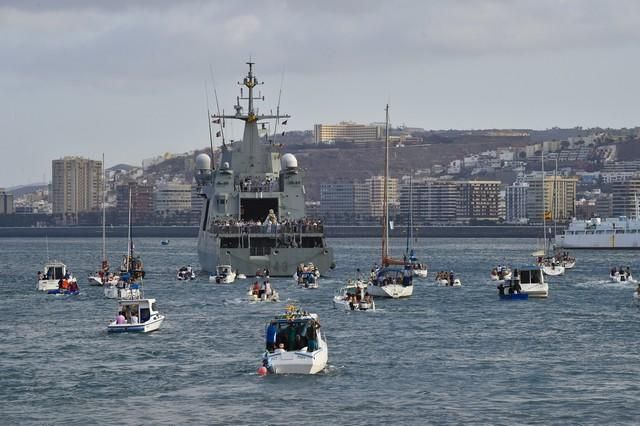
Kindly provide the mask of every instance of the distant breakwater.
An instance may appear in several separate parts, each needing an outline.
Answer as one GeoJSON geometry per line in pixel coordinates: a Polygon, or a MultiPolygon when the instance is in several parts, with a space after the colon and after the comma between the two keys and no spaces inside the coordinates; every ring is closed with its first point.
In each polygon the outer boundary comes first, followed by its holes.
{"type": "MultiPolygon", "coordinates": [[[[414,228],[414,237],[425,238],[433,237],[460,238],[543,238],[543,226],[525,226],[497,225],[495,226],[420,226],[414,228]]],[[[74,238],[91,237],[98,238],[102,237],[102,228],[98,226],[62,226],[58,227],[0,227],[0,238],[33,237],[74,238]]],[[[198,234],[198,226],[136,226],[133,231],[134,237],[181,238],[196,238],[198,234]]],[[[334,238],[381,237],[381,230],[379,226],[329,226],[325,226],[327,237],[334,238]]],[[[106,237],[127,237],[127,226],[106,227],[106,237]]],[[[391,237],[406,238],[407,232],[406,228],[397,227],[389,232],[391,237]]]]}

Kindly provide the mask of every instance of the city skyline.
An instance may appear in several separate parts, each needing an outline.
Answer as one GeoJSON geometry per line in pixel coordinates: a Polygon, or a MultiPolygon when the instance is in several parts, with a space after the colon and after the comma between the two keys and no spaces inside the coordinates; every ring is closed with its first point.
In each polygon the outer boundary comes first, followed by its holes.
{"type": "MultiPolygon", "coordinates": [[[[31,1],[5,1],[0,7],[0,51],[6,59],[0,67],[0,83],[4,100],[0,105],[4,160],[0,169],[0,188],[41,181],[51,175],[51,161],[72,154],[99,160],[104,151],[106,167],[121,163],[140,164],[141,160],[167,152],[183,152],[209,145],[205,83],[208,89],[209,108],[215,112],[214,85],[221,108],[230,111],[238,93],[236,82],[246,73],[245,61],[253,58],[266,100],[258,107],[275,110],[282,81],[281,111],[291,114],[289,129],[311,130],[316,123],[335,123],[345,120],[366,123],[384,120],[384,104],[390,102],[393,123],[435,129],[590,127],[636,127],[640,91],[635,76],[640,30],[635,22],[640,6],[632,1],[617,2],[614,7],[605,1],[477,2],[412,2],[389,3],[329,2],[318,5],[283,2],[234,3],[194,1],[117,3],[66,1],[50,4],[31,1]]],[[[227,136],[240,138],[241,123],[227,123],[227,136]]]]}

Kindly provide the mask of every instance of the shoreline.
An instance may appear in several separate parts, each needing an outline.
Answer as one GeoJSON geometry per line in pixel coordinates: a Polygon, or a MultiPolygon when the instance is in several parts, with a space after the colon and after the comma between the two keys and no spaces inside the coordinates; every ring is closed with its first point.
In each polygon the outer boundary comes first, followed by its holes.
{"type": "MultiPolygon", "coordinates": [[[[543,234],[542,226],[500,225],[494,226],[420,226],[414,228],[414,237],[419,238],[433,237],[460,238],[542,238],[543,234]]],[[[102,226],[62,226],[60,227],[0,227],[0,238],[40,237],[65,238],[102,238],[102,226]]],[[[199,226],[136,226],[133,234],[138,237],[179,238],[197,238],[199,226]]],[[[381,230],[379,226],[325,226],[327,238],[381,238],[381,230]]],[[[106,237],[127,237],[128,226],[106,227],[106,237]]],[[[399,227],[389,232],[392,238],[407,237],[406,229],[399,227]]]]}

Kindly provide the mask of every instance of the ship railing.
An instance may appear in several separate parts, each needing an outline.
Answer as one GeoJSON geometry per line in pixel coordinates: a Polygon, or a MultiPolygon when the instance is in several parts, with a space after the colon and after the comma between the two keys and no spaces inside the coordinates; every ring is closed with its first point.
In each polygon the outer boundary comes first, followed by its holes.
{"type": "Polygon", "coordinates": [[[256,179],[236,179],[235,184],[235,190],[239,192],[277,192],[280,190],[279,186],[279,182],[278,178],[256,179]]]}
{"type": "Polygon", "coordinates": [[[323,224],[314,223],[310,224],[296,224],[289,223],[285,224],[250,225],[218,224],[212,224],[211,231],[218,234],[273,234],[277,235],[288,234],[309,234],[322,233],[324,232],[324,228],[323,224]]]}

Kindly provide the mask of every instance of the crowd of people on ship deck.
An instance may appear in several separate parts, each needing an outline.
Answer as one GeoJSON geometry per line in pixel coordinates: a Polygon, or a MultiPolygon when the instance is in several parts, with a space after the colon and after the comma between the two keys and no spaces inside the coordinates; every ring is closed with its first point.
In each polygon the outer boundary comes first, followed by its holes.
{"type": "Polygon", "coordinates": [[[274,192],[279,191],[279,177],[263,176],[248,176],[243,178],[237,178],[235,184],[235,190],[242,192],[274,192]]]}
{"type": "Polygon", "coordinates": [[[321,220],[304,217],[298,220],[285,218],[278,220],[276,216],[269,213],[267,217],[264,221],[250,219],[246,220],[234,218],[218,218],[213,221],[213,230],[222,234],[229,233],[238,233],[239,230],[242,233],[314,233],[323,231],[323,224],[321,220]]]}

